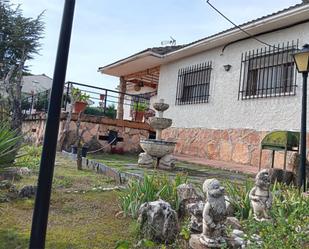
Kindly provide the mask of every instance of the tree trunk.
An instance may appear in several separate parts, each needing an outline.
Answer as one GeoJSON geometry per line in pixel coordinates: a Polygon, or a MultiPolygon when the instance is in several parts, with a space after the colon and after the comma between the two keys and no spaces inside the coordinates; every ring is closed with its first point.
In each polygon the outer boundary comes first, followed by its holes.
{"type": "Polygon", "coordinates": [[[57,149],[58,151],[62,151],[64,148],[65,143],[70,129],[70,125],[72,117],[73,109],[74,104],[71,103],[69,112],[68,112],[65,125],[59,136],[58,144],[57,145],[57,149]]]}
{"type": "Polygon", "coordinates": [[[23,53],[22,58],[17,68],[15,67],[17,66],[12,66],[5,78],[4,83],[8,97],[10,107],[11,117],[11,128],[19,132],[21,132],[22,128],[22,119],[21,98],[21,92],[22,86],[21,84],[24,65],[26,58],[26,54],[24,49],[23,53]],[[16,75],[15,79],[14,79],[13,75],[16,71],[16,75]]]}
{"type": "Polygon", "coordinates": [[[75,145],[77,146],[77,168],[78,170],[82,170],[82,146],[81,142],[84,131],[83,130],[80,134],[80,129],[82,113],[81,111],[78,116],[78,119],[76,123],[77,128],[76,129],[76,134],[77,140],[75,145]]]}

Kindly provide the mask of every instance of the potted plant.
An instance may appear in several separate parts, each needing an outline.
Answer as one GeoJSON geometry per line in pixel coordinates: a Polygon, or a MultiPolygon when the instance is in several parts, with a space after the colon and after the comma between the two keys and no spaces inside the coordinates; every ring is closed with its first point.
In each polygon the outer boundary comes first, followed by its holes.
{"type": "Polygon", "coordinates": [[[147,107],[146,103],[136,102],[134,102],[133,107],[133,119],[136,121],[141,121],[139,122],[143,121],[144,116],[145,112],[145,111],[147,108],[147,107]]]}
{"type": "Polygon", "coordinates": [[[82,93],[80,89],[76,88],[72,88],[71,95],[73,100],[74,106],[74,112],[77,113],[83,112],[86,108],[88,104],[87,100],[88,101],[90,97],[91,96],[85,93],[82,93]]]}
{"type": "Polygon", "coordinates": [[[87,144],[83,144],[81,152],[82,157],[86,157],[87,155],[87,154],[89,147],[87,144]]]}
{"type": "Polygon", "coordinates": [[[74,145],[71,145],[71,153],[73,154],[77,154],[77,152],[78,148],[76,144],[72,144],[74,145]]]}

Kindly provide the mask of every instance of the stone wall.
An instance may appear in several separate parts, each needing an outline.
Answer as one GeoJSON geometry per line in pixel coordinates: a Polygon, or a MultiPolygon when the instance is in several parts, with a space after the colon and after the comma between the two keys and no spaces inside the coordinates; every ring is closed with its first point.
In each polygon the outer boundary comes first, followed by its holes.
{"type": "MultiPolygon", "coordinates": [[[[102,137],[107,136],[110,130],[118,132],[118,137],[123,138],[123,141],[117,143],[116,150],[122,150],[129,153],[136,153],[141,151],[139,143],[140,139],[148,138],[150,130],[152,130],[148,124],[144,123],[121,120],[116,120],[88,115],[84,115],[82,119],[81,118],[80,132],[84,131],[83,136],[83,142],[90,145],[89,151],[103,148],[102,152],[109,152],[111,148],[107,141],[102,139],[102,137]]],[[[43,139],[46,120],[45,114],[34,118],[29,118],[23,122],[23,131],[29,141],[37,145],[42,143],[43,139]]],[[[70,124],[68,136],[65,142],[65,147],[68,151],[71,145],[76,141],[76,127],[77,115],[73,115],[70,124]]],[[[66,121],[66,115],[62,113],[59,134],[61,134],[66,121]]]]}
{"type": "MultiPolygon", "coordinates": [[[[260,143],[264,137],[269,132],[265,131],[257,131],[250,129],[229,129],[223,130],[215,129],[193,128],[170,128],[163,131],[162,135],[164,139],[172,140],[176,140],[177,144],[175,148],[175,154],[181,154],[214,160],[219,160],[254,166],[259,166],[260,147],[260,143]]],[[[271,166],[271,151],[263,150],[262,159],[262,166],[267,168],[271,166]]],[[[275,167],[283,168],[283,153],[279,152],[276,152],[275,159],[275,167]]],[[[292,165],[292,158],[293,152],[288,152],[287,163],[287,167],[291,169],[292,165]]]]}

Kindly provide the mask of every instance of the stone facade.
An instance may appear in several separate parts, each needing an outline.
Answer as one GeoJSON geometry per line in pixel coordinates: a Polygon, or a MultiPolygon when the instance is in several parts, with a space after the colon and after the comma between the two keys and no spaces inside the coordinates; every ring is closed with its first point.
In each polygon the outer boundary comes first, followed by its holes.
{"type": "MultiPolygon", "coordinates": [[[[80,127],[80,132],[84,131],[83,136],[83,142],[87,143],[91,142],[91,143],[95,142],[97,147],[103,147],[103,152],[109,152],[112,147],[108,145],[108,141],[100,139],[104,136],[108,136],[109,131],[118,131],[118,137],[123,138],[123,141],[117,143],[116,149],[120,149],[124,152],[133,153],[137,153],[141,151],[139,143],[140,139],[147,139],[151,130],[152,130],[148,124],[121,120],[116,120],[88,115],[83,116],[80,127]]],[[[44,115],[33,119],[24,120],[22,129],[28,140],[35,144],[42,144],[44,135],[46,119],[44,115]]],[[[66,147],[70,149],[70,145],[74,144],[76,136],[76,116],[73,115],[70,125],[68,139],[66,147]]],[[[59,130],[61,133],[66,121],[66,116],[62,114],[59,130]]]]}
{"type": "MultiPolygon", "coordinates": [[[[250,129],[228,129],[224,130],[200,128],[170,128],[165,130],[164,130],[162,135],[164,139],[170,140],[174,140],[177,142],[174,153],[188,155],[196,157],[205,158],[211,160],[219,160],[255,166],[259,166],[260,147],[260,143],[264,137],[269,132],[265,131],[258,131],[250,129]]],[[[264,150],[262,156],[262,166],[267,168],[271,166],[271,151],[264,150]]],[[[275,167],[283,168],[283,153],[279,152],[276,152],[275,159],[275,167]]],[[[291,169],[292,165],[292,153],[288,152],[287,167],[291,169]]]]}

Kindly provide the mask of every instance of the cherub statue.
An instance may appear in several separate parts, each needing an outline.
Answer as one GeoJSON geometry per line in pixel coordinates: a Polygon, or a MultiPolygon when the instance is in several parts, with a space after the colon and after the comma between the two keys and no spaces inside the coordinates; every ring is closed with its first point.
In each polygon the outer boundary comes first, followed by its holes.
{"type": "Polygon", "coordinates": [[[225,236],[226,207],[224,193],[224,188],[221,186],[219,181],[215,179],[209,179],[204,182],[203,186],[203,190],[207,196],[207,200],[204,207],[203,212],[203,231],[200,237],[200,242],[204,245],[211,248],[220,248],[225,242],[224,236],[225,236]]]}
{"type": "Polygon", "coordinates": [[[269,190],[271,182],[271,178],[268,170],[264,169],[257,174],[255,180],[255,185],[252,189],[249,194],[250,202],[253,209],[254,215],[255,220],[260,221],[265,221],[270,220],[269,211],[271,209],[272,203],[273,198],[270,190],[269,190]]]}

